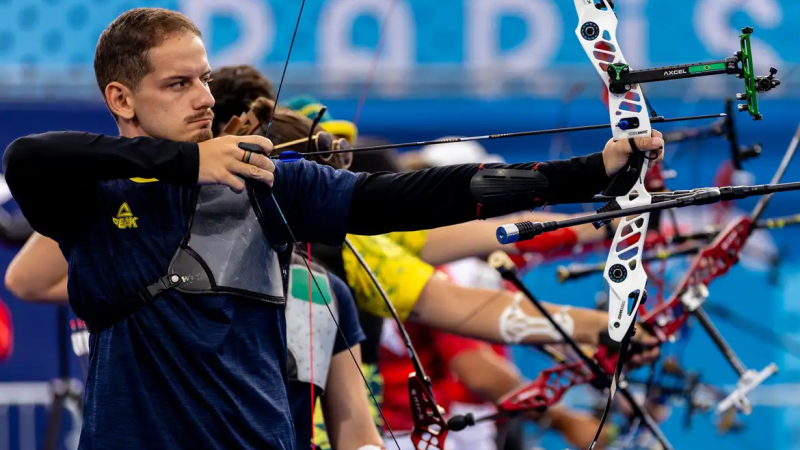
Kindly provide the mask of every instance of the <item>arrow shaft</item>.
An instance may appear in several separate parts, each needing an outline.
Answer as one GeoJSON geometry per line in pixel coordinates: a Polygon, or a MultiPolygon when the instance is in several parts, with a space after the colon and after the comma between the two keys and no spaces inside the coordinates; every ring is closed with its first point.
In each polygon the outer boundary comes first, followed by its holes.
{"type": "MultiPolygon", "coordinates": [[[[443,144],[484,140],[503,139],[521,137],[595,130],[610,128],[611,124],[599,124],[597,125],[591,125],[548,129],[474,136],[458,138],[430,140],[404,143],[388,144],[364,147],[360,147],[344,150],[337,150],[323,151],[299,153],[300,156],[310,156],[329,155],[339,153],[354,153],[425,146],[443,144]]],[[[651,119],[651,123],[669,123],[674,122],[718,118],[726,116],[723,114],[708,114],[706,115],[690,116],[667,119],[660,117],[651,119]]],[[[280,159],[280,155],[270,157],[274,159],[280,159]]]]}
{"type": "Polygon", "coordinates": [[[504,225],[497,228],[497,239],[502,245],[531,239],[543,233],[574,226],[603,221],[609,221],[614,219],[673,208],[702,205],[780,192],[800,190],[800,182],[789,182],[789,183],[748,186],[738,186],[719,188],[707,188],[690,191],[677,191],[664,196],[665,200],[660,202],[566,219],[558,221],[544,222],[533,222],[527,221],[504,225]]]}

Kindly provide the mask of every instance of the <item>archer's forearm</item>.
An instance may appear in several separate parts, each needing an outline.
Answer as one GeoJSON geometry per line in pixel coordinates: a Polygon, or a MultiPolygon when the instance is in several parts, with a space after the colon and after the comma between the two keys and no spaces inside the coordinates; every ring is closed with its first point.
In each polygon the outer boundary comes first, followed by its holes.
{"type": "Polygon", "coordinates": [[[68,278],[65,277],[49,289],[42,292],[36,295],[25,298],[19,297],[23,299],[32,302],[41,303],[60,304],[69,305],[68,284],[68,278]]]}
{"type": "MultiPolygon", "coordinates": [[[[578,344],[583,344],[593,346],[599,344],[599,336],[601,332],[607,329],[608,323],[608,316],[606,312],[588,308],[578,307],[570,307],[568,313],[574,321],[574,326],[573,337],[578,344]]],[[[544,305],[550,312],[562,310],[565,305],[552,304],[544,302],[544,305]]]]}
{"type": "MultiPolygon", "coordinates": [[[[498,343],[545,344],[564,341],[534,306],[525,299],[520,300],[519,295],[508,291],[462,287],[441,276],[434,276],[427,282],[409,318],[427,325],[452,333],[498,343]],[[520,321],[530,323],[529,325],[517,326],[520,321]]],[[[597,344],[599,330],[605,327],[603,312],[581,308],[566,308],[560,305],[546,305],[547,311],[556,316],[567,314],[573,321],[573,336],[580,343],[597,344]]]]}
{"type": "Polygon", "coordinates": [[[19,138],[9,145],[3,157],[4,172],[9,186],[13,192],[19,184],[31,185],[36,184],[49,187],[136,177],[157,178],[162,181],[193,185],[197,182],[199,167],[199,148],[196,143],[178,142],[147,137],[127,138],[80,132],[50,132],[19,138]]]}
{"type": "Polygon", "coordinates": [[[424,247],[420,254],[422,260],[433,265],[440,265],[468,257],[485,257],[495,251],[501,250],[511,254],[533,252],[546,254],[557,251],[569,250],[579,243],[588,243],[600,241],[606,238],[608,232],[603,228],[598,230],[591,224],[577,226],[543,234],[532,241],[524,241],[518,244],[503,245],[497,241],[496,231],[499,226],[512,222],[530,221],[541,222],[568,219],[570,215],[541,212],[525,212],[507,216],[479,221],[474,221],[430,230],[424,247]]]}
{"type": "Polygon", "coordinates": [[[67,286],[68,265],[56,242],[35,232],[17,254],[9,265],[5,275],[5,287],[13,294],[21,299],[31,301],[56,302],[64,302],[68,301],[67,286]]]}
{"type": "Polygon", "coordinates": [[[348,213],[347,232],[353,234],[374,235],[397,231],[410,231],[442,227],[475,220],[501,216],[520,211],[529,210],[546,202],[558,202],[573,199],[586,199],[604,189],[609,183],[601,152],[568,160],[518,164],[467,164],[439,167],[401,174],[380,173],[372,174],[361,173],[354,189],[348,213]],[[500,187],[482,177],[494,169],[504,169],[508,175],[515,173],[528,181],[521,184],[507,178],[500,187]]]}
{"type": "Polygon", "coordinates": [[[354,450],[366,445],[375,445],[379,447],[383,445],[383,441],[373,421],[366,390],[359,372],[359,368],[361,361],[361,352],[360,345],[355,345],[351,348],[353,355],[348,352],[341,352],[332,358],[326,390],[321,403],[325,420],[325,425],[331,446],[335,449],[354,450]],[[354,358],[359,364],[354,364],[354,358]]]}
{"type": "Polygon", "coordinates": [[[510,361],[500,356],[489,345],[483,345],[482,347],[460,353],[450,361],[449,366],[452,373],[472,392],[489,402],[496,403],[507,394],[523,384],[519,371],[510,361]]]}

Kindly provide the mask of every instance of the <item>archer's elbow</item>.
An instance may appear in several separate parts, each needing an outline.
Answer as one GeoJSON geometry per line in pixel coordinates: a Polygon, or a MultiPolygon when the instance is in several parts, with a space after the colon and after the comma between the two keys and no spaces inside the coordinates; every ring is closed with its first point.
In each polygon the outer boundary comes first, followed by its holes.
{"type": "Polygon", "coordinates": [[[4,282],[5,288],[14,296],[21,300],[35,302],[44,299],[49,291],[49,286],[43,286],[39,283],[37,283],[35,278],[29,274],[21,273],[22,271],[14,269],[13,264],[5,274],[4,282]]]}
{"type": "MultiPolygon", "coordinates": [[[[26,165],[33,155],[33,142],[34,138],[31,136],[24,136],[16,139],[7,146],[3,155],[3,173],[6,179],[15,177],[20,168],[26,165]]],[[[22,171],[26,170],[23,167],[22,171]]]]}

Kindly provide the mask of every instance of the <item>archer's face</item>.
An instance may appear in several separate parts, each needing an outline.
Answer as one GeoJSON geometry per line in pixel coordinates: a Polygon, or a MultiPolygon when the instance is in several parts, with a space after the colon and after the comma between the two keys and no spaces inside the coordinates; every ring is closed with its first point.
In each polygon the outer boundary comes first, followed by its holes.
{"type": "Polygon", "coordinates": [[[148,136],[179,141],[201,142],[213,138],[212,125],[214,99],[210,92],[208,85],[211,70],[209,65],[205,48],[201,39],[190,33],[179,33],[168,38],[159,46],[150,50],[149,57],[153,70],[143,78],[137,91],[133,93],[135,113],[142,131],[148,136]]]}

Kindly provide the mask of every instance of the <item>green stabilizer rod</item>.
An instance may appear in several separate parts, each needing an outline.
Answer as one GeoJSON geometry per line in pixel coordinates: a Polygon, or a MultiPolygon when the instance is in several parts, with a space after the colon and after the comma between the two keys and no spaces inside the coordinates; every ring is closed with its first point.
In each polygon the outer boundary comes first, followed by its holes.
{"type": "Polygon", "coordinates": [[[770,67],[770,75],[766,76],[755,76],[751,43],[751,36],[754,31],[753,27],[744,27],[740,38],[741,52],[736,54],[741,63],[741,71],[738,77],[744,78],[745,86],[745,93],[741,94],[737,94],[737,100],[746,100],[747,104],[740,104],[738,108],[740,112],[748,111],[755,121],[763,118],[759,110],[758,103],[758,93],[765,93],[780,85],[780,80],[773,77],[779,72],[776,68],[770,67]]]}
{"type": "Polygon", "coordinates": [[[636,70],[632,70],[628,64],[608,64],[608,74],[610,79],[609,90],[612,94],[627,95],[635,85],[647,83],[716,75],[734,75],[745,80],[745,92],[736,94],[737,100],[748,102],[737,106],[740,112],[748,111],[754,120],[761,120],[762,116],[758,107],[758,94],[767,92],[780,85],[780,81],[774,77],[779,71],[771,67],[769,76],[755,76],[751,44],[752,26],[741,29],[740,44],[741,50],[735,52],[733,56],[720,60],[693,63],[636,70]]]}

